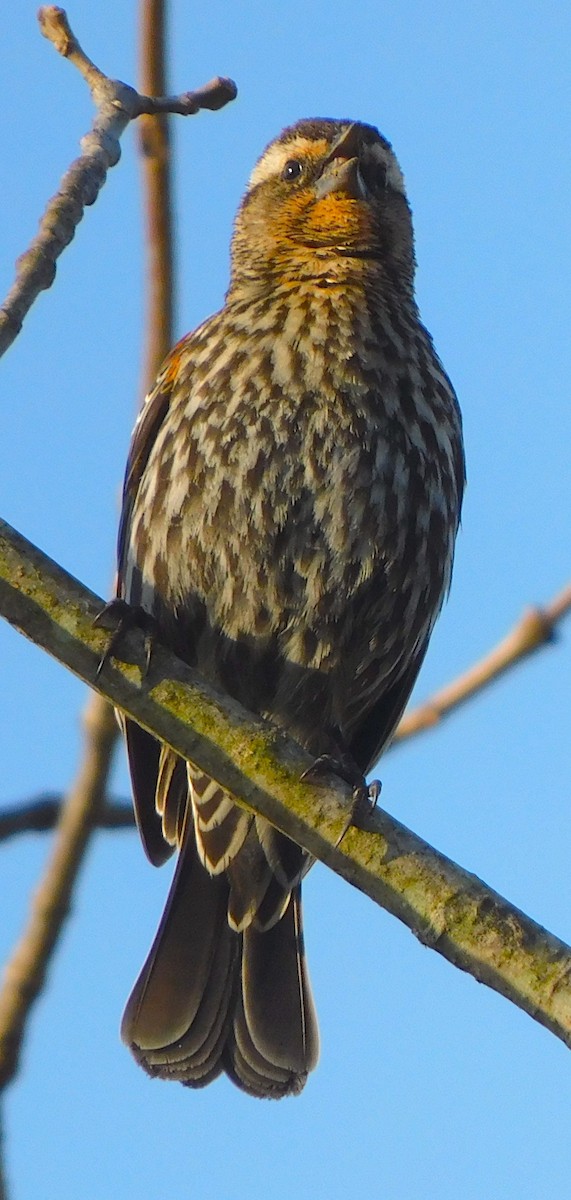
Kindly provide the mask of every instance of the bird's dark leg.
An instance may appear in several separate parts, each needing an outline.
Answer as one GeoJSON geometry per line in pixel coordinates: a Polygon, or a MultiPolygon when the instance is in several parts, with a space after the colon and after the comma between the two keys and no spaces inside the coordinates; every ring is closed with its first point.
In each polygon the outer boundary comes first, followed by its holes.
{"type": "Polygon", "coordinates": [[[148,674],[151,662],[154,641],[158,634],[158,627],[155,618],[139,606],[131,605],[121,598],[115,598],[107,603],[93,621],[94,626],[108,627],[108,623],[117,624],[111,635],[110,641],[99,662],[96,673],[97,678],[109,660],[113,657],[121,657],[117,652],[126,636],[134,629],[141,630],[144,635],[145,657],[145,665],[144,676],[148,674]]]}

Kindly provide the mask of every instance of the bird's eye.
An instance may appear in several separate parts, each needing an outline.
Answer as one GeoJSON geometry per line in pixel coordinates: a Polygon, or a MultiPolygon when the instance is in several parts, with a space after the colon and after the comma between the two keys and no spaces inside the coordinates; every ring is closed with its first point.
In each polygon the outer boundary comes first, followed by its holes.
{"type": "Polygon", "coordinates": [[[303,172],[303,164],[298,160],[291,159],[287,161],[284,166],[282,172],[282,179],[289,182],[293,181],[299,178],[303,172]]]}

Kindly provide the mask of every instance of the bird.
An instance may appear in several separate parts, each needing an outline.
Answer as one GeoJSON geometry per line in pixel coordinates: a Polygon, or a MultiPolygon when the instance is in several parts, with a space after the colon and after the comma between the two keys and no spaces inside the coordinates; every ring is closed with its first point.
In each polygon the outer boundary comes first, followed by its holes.
{"type": "MultiPolygon", "coordinates": [[[[419,672],[434,624],[450,585],[465,477],[461,415],[455,393],[421,320],[414,294],[415,254],[411,211],[400,166],[390,143],[373,125],[348,119],[312,118],[288,126],[267,146],[252,171],[232,232],[230,281],[223,307],[171,349],[137,418],[127,462],[118,543],[118,601],[144,611],[173,652],[252,711],[286,731],[318,761],[325,759],[363,780],[391,740],[419,672]]],[[[251,1096],[276,1099],[300,1093],[319,1056],[319,1032],[302,936],[301,885],[312,861],[308,853],[263,819],[241,808],[216,782],[127,718],[123,721],[137,824],[148,859],[158,866],[176,851],[179,856],[158,933],[124,1010],[122,1037],[147,1073],[199,1089],[223,1073],[251,1096]]]]}

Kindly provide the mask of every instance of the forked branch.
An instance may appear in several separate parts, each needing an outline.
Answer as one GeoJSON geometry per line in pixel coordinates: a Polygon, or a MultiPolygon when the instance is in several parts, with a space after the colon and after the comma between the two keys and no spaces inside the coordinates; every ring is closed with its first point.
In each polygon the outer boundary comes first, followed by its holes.
{"type": "Polygon", "coordinates": [[[0,311],[0,355],[4,353],[20,331],[24,318],[40,291],[51,286],[55,277],[57,258],[72,239],[86,207],[94,203],[105,181],[108,169],[116,164],[120,157],[119,139],[128,123],[140,115],[169,112],[192,116],[202,109],[218,110],[236,96],[236,86],[230,79],[216,78],[197,90],[172,97],[151,97],[139,94],[133,87],[106,77],[85,54],[71,30],[64,10],[55,6],[40,8],[39,19],[42,31],[60,53],[76,66],[88,84],[96,107],[96,114],[91,131],[81,139],[82,154],[72,164],[64,176],[59,190],[48,204],[37,236],[17,263],[16,280],[0,311]]]}

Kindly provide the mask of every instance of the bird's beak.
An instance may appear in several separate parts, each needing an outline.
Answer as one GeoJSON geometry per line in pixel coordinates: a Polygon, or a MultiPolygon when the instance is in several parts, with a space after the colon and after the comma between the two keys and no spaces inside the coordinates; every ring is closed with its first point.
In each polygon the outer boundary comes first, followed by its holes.
{"type": "Polygon", "coordinates": [[[362,144],[357,124],[351,124],[335,142],[325,160],[322,172],[315,185],[315,190],[318,200],[335,192],[354,199],[366,199],[367,190],[359,168],[359,152],[362,144]]]}
{"type": "Polygon", "coordinates": [[[325,161],[326,165],[338,158],[349,159],[358,157],[361,146],[361,137],[358,125],[353,122],[339,137],[333,144],[329,153],[325,161]]]}

